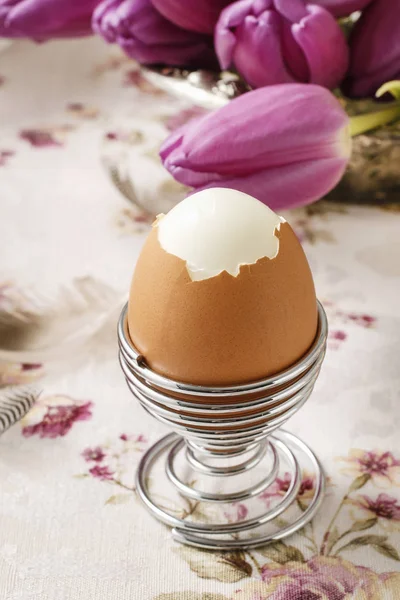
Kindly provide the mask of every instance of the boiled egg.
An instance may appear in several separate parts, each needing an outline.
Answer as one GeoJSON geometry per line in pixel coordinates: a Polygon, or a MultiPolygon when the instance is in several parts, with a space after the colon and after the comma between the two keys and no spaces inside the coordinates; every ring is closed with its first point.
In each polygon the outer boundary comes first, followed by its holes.
{"type": "Polygon", "coordinates": [[[311,346],[316,335],[318,321],[316,297],[312,275],[304,251],[290,225],[267,206],[251,196],[232,189],[212,188],[191,195],[178,204],[168,213],[157,218],[138,258],[131,285],[128,308],[128,331],[133,344],[151,369],[164,376],[182,382],[207,386],[220,386],[247,383],[279,373],[299,360],[311,346]]]}

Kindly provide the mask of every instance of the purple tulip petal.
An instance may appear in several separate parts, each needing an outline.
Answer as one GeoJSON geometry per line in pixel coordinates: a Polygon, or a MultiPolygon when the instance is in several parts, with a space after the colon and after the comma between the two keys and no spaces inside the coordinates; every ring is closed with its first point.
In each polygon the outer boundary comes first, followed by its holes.
{"type": "Polygon", "coordinates": [[[196,192],[202,189],[216,187],[225,187],[239,190],[255,197],[266,204],[275,211],[309,204],[321,198],[339,182],[348,162],[346,158],[339,160],[334,158],[308,162],[300,162],[295,166],[287,165],[270,169],[266,172],[260,172],[244,177],[211,181],[204,185],[196,188],[196,192]]]}
{"type": "Polygon", "coordinates": [[[343,17],[348,16],[352,13],[356,11],[363,10],[367,5],[371,3],[371,0],[313,0],[309,3],[313,4],[317,4],[327,10],[336,17],[343,17]]]}
{"type": "Polygon", "coordinates": [[[223,9],[215,31],[215,45],[218,58],[222,69],[234,66],[249,84],[254,87],[299,81],[306,83],[316,83],[332,88],[338,85],[344,77],[348,64],[348,49],[343,33],[331,14],[319,6],[305,4],[303,0],[240,0],[223,9]]]}
{"type": "Polygon", "coordinates": [[[236,41],[235,37],[233,33],[227,29],[224,29],[219,35],[215,42],[215,47],[217,55],[221,69],[227,69],[232,66],[233,60],[233,53],[236,41]]]}
{"type": "Polygon", "coordinates": [[[312,156],[316,148],[318,157],[322,150],[321,146],[327,139],[328,147],[326,157],[332,156],[330,146],[333,135],[347,124],[347,117],[334,96],[323,88],[315,85],[294,84],[290,85],[278,85],[265,89],[256,90],[239,97],[216,112],[211,113],[184,126],[184,140],[179,158],[182,162],[182,166],[200,164],[203,171],[212,168],[223,174],[231,174],[231,168],[235,165],[235,173],[245,174],[263,167],[266,163],[270,166],[292,161],[301,157],[305,159],[310,157],[304,154],[309,151],[312,156]],[[221,140],[229,134],[229,145],[221,144],[221,140]],[[275,137],[279,130],[279,142],[275,137]]]}
{"type": "Polygon", "coordinates": [[[315,5],[308,5],[308,15],[298,23],[294,24],[292,28],[293,37],[302,49],[308,63],[311,83],[315,83],[332,89],[340,83],[348,67],[349,55],[345,38],[332,15],[325,10],[315,5]]]}
{"type": "Polygon", "coordinates": [[[12,0],[11,2],[3,0],[0,5],[0,31],[3,35],[11,37],[28,37],[39,40],[57,37],[65,37],[91,34],[91,16],[98,0],[83,0],[79,2],[72,2],[68,0],[12,0]]]}
{"type": "Polygon", "coordinates": [[[42,26],[44,22],[46,26],[55,28],[61,26],[65,21],[66,16],[71,20],[82,15],[82,8],[86,11],[90,11],[97,5],[97,0],[88,0],[78,3],[67,0],[34,0],[24,0],[14,4],[14,8],[10,16],[10,23],[14,26],[24,28],[28,26],[35,28],[42,26]]]}
{"type": "Polygon", "coordinates": [[[389,80],[400,78],[400,0],[377,0],[366,9],[357,23],[350,38],[351,60],[348,78],[344,86],[344,91],[353,97],[359,97],[373,95],[382,84],[389,80]]]}
{"type": "Polygon", "coordinates": [[[257,20],[253,17],[247,17],[245,23],[237,29],[241,42],[236,47],[234,53],[234,63],[236,67],[250,85],[255,88],[274,84],[295,82],[294,78],[287,67],[284,60],[280,37],[281,27],[276,14],[267,11],[257,20]]]}
{"type": "Polygon", "coordinates": [[[285,64],[292,74],[294,81],[299,81],[306,82],[310,81],[310,71],[303,51],[293,36],[291,24],[288,22],[283,22],[281,32],[281,42],[282,56],[285,64]]]}
{"type": "Polygon", "coordinates": [[[215,54],[212,48],[212,38],[204,35],[186,31],[166,20],[153,6],[150,0],[106,0],[98,5],[93,15],[93,30],[101,35],[110,43],[118,43],[128,55],[145,64],[154,64],[159,63],[182,66],[186,65],[207,67],[211,68],[215,66],[216,60],[215,54]]]}
{"type": "MultiPolygon", "coordinates": [[[[227,68],[233,64],[251,86],[256,88],[277,83],[285,83],[294,82],[295,80],[287,68],[282,53],[280,36],[281,32],[281,24],[277,13],[266,11],[258,18],[252,15],[247,15],[241,24],[236,27],[235,34],[229,29],[223,27],[223,18],[217,23],[216,38],[216,51],[222,68],[227,68]]],[[[248,0],[237,4],[249,4],[248,0]]]]}
{"type": "Polygon", "coordinates": [[[276,11],[284,18],[292,23],[299,21],[307,15],[307,10],[305,5],[304,0],[290,0],[290,3],[286,0],[273,0],[273,4],[276,11]]]}
{"type": "Polygon", "coordinates": [[[178,181],[198,189],[218,185],[240,189],[270,203],[271,199],[265,200],[267,193],[277,203],[298,204],[310,202],[327,193],[340,178],[348,161],[350,150],[347,116],[334,96],[324,88],[310,84],[287,84],[262,88],[243,95],[217,111],[196,119],[175,131],[162,146],[160,153],[163,164],[178,181]]]}
{"type": "Polygon", "coordinates": [[[240,0],[231,6],[229,11],[222,11],[221,15],[218,21],[217,28],[218,34],[215,35],[215,49],[222,69],[226,69],[233,65],[233,53],[236,42],[236,37],[231,29],[239,26],[249,13],[253,2],[253,0],[240,0]]]}
{"type": "Polygon", "coordinates": [[[290,3],[285,0],[273,0],[273,5],[285,19],[280,19],[280,38],[282,57],[287,70],[293,75],[293,81],[310,82],[310,73],[304,53],[293,36],[292,31],[292,23],[300,21],[307,16],[307,11],[303,0],[292,0],[290,3]]]}
{"type": "Polygon", "coordinates": [[[212,34],[216,23],[223,8],[231,2],[231,0],[196,0],[195,4],[187,0],[152,0],[154,7],[168,20],[182,28],[191,31],[202,33],[212,34]]]}

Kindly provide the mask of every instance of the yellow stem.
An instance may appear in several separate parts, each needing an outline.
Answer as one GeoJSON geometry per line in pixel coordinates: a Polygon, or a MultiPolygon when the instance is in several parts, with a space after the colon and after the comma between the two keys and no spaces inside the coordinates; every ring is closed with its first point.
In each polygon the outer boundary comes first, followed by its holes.
{"type": "Polygon", "coordinates": [[[353,137],[376,128],[387,124],[400,118],[400,102],[394,104],[386,109],[365,114],[354,116],[350,118],[350,135],[353,137]]]}
{"type": "MultiPolygon", "coordinates": [[[[385,109],[362,115],[353,116],[350,120],[350,133],[352,137],[387,124],[400,118],[400,102],[395,102],[397,103],[387,106],[385,109]]],[[[400,80],[395,80],[384,83],[378,90],[375,95],[378,98],[382,97],[385,93],[390,93],[396,100],[400,100],[400,80]]]]}
{"type": "Polygon", "coordinates": [[[400,99],[400,80],[395,80],[384,83],[379,89],[378,89],[375,95],[377,98],[382,97],[385,93],[389,93],[393,95],[394,98],[399,99],[400,99]]]}

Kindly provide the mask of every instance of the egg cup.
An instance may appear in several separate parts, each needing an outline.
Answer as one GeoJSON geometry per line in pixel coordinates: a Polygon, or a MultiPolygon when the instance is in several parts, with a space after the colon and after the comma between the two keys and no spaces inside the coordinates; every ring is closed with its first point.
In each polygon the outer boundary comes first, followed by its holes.
{"type": "Polygon", "coordinates": [[[240,385],[221,387],[206,387],[177,382],[159,375],[147,366],[142,355],[136,350],[129,335],[127,324],[127,305],[122,311],[118,327],[119,352],[121,366],[131,391],[148,413],[175,431],[156,442],[142,457],[136,475],[136,487],[139,496],[149,511],[159,520],[172,527],[173,538],[182,543],[203,548],[225,550],[257,547],[283,538],[302,528],[313,518],[323,499],[325,479],[322,467],[312,450],[296,436],[278,428],[305,404],[313,389],[325,354],[327,334],[327,319],[322,305],[318,302],[318,330],[313,345],[299,361],[284,371],[266,379],[240,385]],[[311,483],[307,503],[299,495],[305,470],[311,483]],[[183,500],[185,508],[179,511],[174,503],[173,497],[183,500]]]}

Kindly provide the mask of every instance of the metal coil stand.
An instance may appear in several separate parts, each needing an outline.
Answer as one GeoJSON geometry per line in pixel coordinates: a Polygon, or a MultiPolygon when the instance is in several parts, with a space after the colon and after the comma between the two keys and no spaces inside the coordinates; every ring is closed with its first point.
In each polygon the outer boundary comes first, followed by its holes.
{"type": "Polygon", "coordinates": [[[175,431],[156,442],[142,457],[136,476],[137,491],[145,505],[155,517],[172,528],[173,537],[183,543],[204,548],[225,550],[260,546],[292,534],[310,521],[318,509],[323,497],[325,481],[323,470],[316,456],[306,444],[291,433],[279,429],[309,398],[319,373],[325,352],[327,333],[326,314],[318,303],[319,322],[316,339],[306,355],[292,367],[273,377],[237,386],[212,388],[176,382],[153,372],[134,348],[127,329],[127,305],[122,311],[118,328],[121,366],[131,391],[148,413],[175,431]],[[208,507],[209,518],[205,509],[181,518],[168,500],[173,495],[190,500],[192,506],[208,507]],[[298,498],[304,469],[313,480],[312,493],[306,505],[299,505],[298,498]],[[232,508],[243,502],[251,505],[244,518],[232,520],[222,507],[232,508]],[[162,497],[152,488],[155,480],[162,489],[162,497]],[[281,484],[277,494],[268,491],[277,489],[277,481],[281,484]],[[287,485],[282,485],[283,475],[287,485]]]}

